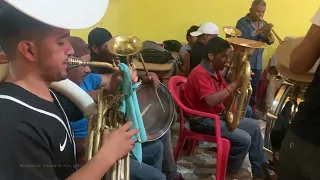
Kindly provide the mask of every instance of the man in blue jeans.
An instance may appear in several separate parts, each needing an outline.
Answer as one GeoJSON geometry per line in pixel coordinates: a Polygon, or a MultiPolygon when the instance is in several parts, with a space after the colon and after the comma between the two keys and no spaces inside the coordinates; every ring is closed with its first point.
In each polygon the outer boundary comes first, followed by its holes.
{"type": "MultiPolygon", "coordinates": [[[[130,163],[130,179],[147,179],[145,180],[154,179],[165,180],[166,178],[162,172],[163,152],[163,145],[161,141],[156,141],[151,143],[143,143],[142,146],[143,155],[142,164],[137,161],[133,155],[131,156],[130,163]]],[[[87,66],[72,69],[68,71],[68,78],[72,81],[77,84],[85,91],[89,93],[92,97],[96,97],[95,95],[97,91],[93,91],[102,87],[106,87],[111,93],[115,90],[118,84],[110,84],[112,78],[117,78],[113,74],[107,75],[92,74],[90,68],[87,66]]],[[[67,115],[71,122],[71,127],[74,132],[74,134],[76,141],[78,153],[78,157],[84,156],[84,140],[87,135],[88,121],[86,118],[76,119],[82,116],[82,112],[71,110],[72,108],[70,104],[66,108],[68,112],[72,112],[72,114],[67,115]]],[[[90,61],[90,51],[87,45],[81,38],[75,37],[70,37],[69,40],[75,52],[73,55],[83,61],[90,61]]],[[[61,104],[65,104],[66,101],[64,100],[61,104]]],[[[116,80],[111,82],[117,82],[116,80]]]]}
{"type": "MultiPolygon", "coordinates": [[[[228,84],[226,82],[219,71],[223,69],[227,63],[228,51],[230,50],[230,46],[228,42],[218,37],[210,40],[206,46],[206,56],[199,65],[192,70],[183,88],[183,102],[187,107],[201,111],[220,115],[221,133],[222,136],[231,142],[231,149],[229,155],[227,173],[227,177],[235,179],[241,179],[250,178],[251,174],[246,169],[241,168],[248,152],[254,178],[255,179],[261,178],[261,166],[264,161],[263,144],[263,140],[259,124],[259,121],[247,118],[241,120],[238,127],[232,131],[228,131],[227,125],[225,119],[225,112],[231,104],[232,100],[231,94],[241,87],[243,82],[243,77],[241,76],[235,81],[228,84]]],[[[210,119],[199,117],[189,117],[191,129],[196,132],[208,134],[214,134],[214,124],[212,119],[210,119]]]]}

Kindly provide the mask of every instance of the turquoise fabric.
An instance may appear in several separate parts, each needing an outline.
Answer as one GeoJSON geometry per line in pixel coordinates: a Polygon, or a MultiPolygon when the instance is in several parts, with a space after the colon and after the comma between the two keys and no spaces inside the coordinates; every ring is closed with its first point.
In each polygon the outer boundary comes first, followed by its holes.
{"type": "MultiPolygon", "coordinates": [[[[134,139],[135,140],[139,138],[141,139],[142,143],[147,141],[147,137],[146,132],[142,118],[142,116],[140,110],[136,93],[136,90],[140,84],[141,83],[132,84],[131,75],[129,71],[129,69],[127,65],[123,63],[119,63],[118,66],[122,73],[122,80],[118,88],[118,91],[124,94],[124,98],[123,98],[119,108],[119,111],[125,114],[126,119],[133,122],[133,124],[130,129],[132,129],[137,128],[139,131],[137,135],[134,139]]],[[[132,151],[133,155],[136,157],[137,161],[141,163],[142,161],[142,144],[140,143],[135,143],[134,147],[132,151]]]]}

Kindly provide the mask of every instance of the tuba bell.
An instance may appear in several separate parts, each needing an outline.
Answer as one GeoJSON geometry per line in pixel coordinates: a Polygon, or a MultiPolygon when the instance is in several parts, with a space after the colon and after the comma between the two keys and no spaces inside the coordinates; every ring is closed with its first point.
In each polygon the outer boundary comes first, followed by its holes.
{"type": "Polygon", "coordinates": [[[263,48],[266,46],[264,43],[256,41],[240,38],[234,37],[226,38],[227,41],[231,43],[235,50],[234,54],[233,54],[231,70],[232,81],[235,81],[238,77],[242,76],[244,80],[242,85],[237,91],[232,94],[233,98],[232,103],[230,107],[227,111],[226,120],[229,131],[231,131],[237,128],[241,119],[243,119],[245,115],[247,107],[249,103],[252,92],[251,82],[250,81],[251,73],[250,60],[251,56],[257,48],[263,48]]]}

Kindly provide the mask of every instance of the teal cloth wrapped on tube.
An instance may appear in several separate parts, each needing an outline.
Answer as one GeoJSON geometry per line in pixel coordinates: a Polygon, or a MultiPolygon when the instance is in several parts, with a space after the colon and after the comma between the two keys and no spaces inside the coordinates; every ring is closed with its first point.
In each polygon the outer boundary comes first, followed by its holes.
{"type": "Polygon", "coordinates": [[[142,118],[142,116],[140,110],[136,93],[136,90],[140,84],[141,83],[132,84],[131,75],[129,69],[127,65],[123,63],[119,63],[118,66],[122,73],[122,80],[117,90],[124,94],[124,98],[121,101],[119,109],[120,112],[124,113],[127,121],[131,121],[134,123],[131,127],[131,129],[137,128],[139,131],[134,140],[138,139],[138,137],[141,141],[141,143],[135,143],[134,147],[132,151],[133,155],[136,157],[137,161],[141,163],[142,161],[142,143],[147,141],[147,137],[146,132],[142,118]]]}

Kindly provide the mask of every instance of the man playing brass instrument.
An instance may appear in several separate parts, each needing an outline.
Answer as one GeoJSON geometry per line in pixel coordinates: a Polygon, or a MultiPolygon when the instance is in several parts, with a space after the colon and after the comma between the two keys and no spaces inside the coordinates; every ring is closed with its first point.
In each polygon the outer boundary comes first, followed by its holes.
{"type": "MultiPolygon", "coordinates": [[[[161,171],[162,167],[163,155],[163,145],[160,141],[156,141],[152,143],[143,143],[142,146],[143,155],[142,164],[139,163],[135,158],[131,157],[130,162],[130,180],[141,179],[139,180],[146,179],[146,180],[153,179],[157,179],[162,180],[166,179],[164,175],[161,171]]],[[[68,71],[68,78],[72,81],[78,85],[84,90],[89,93],[103,86],[104,87],[109,86],[108,89],[112,91],[112,90],[116,90],[116,87],[109,87],[110,82],[113,77],[112,74],[102,74],[104,75],[90,73],[91,71],[88,66],[81,66],[76,68],[75,68],[68,71]]],[[[79,151],[76,153],[80,154],[81,158],[84,156],[84,140],[87,136],[88,121],[87,118],[80,118],[73,112],[69,118],[72,130],[74,131],[77,148],[79,151]]],[[[87,44],[79,37],[70,37],[69,40],[75,52],[74,55],[77,58],[83,61],[90,61],[90,51],[87,44]]],[[[65,101],[67,103],[61,103],[63,107],[65,107],[66,111],[72,109],[72,104],[65,101]]],[[[91,96],[96,100],[96,93],[92,93],[91,96]]],[[[79,110],[78,113],[83,114],[79,110]]]]}
{"type": "MultiPolygon", "coordinates": [[[[241,75],[236,81],[227,84],[223,77],[223,76],[218,72],[224,68],[228,60],[228,51],[230,50],[230,46],[228,42],[219,37],[217,37],[210,40],[206,46],[207,56],[203,59],[201,63],[192,70],[188,77],[188,79],[184,86],[183,95],[183,102],[187,107],[204,112],[217,114],[220,115],[221,132],[221,136],[227,138],[231,143],[231,148],[228,161],[227,177],[238,179],[245,179],[251,177],[251,174],[246,170],[241,167],[247,154],[249,153],[249,158],[251,163],[252,171],[254,178],[257,179],[261,178],[261,173],[260,171],[261,165],[264,161],[263,146],[263,140],[259,124],[259,122],[252,119],[246,118],[240,121],[238,128],[230,132],[229,131],[225,120],[226,116],[225,111],[226,107],[230,107],[232,100],[232,93],[242,86],[243,79],[241,75]]],[[[190,128],[196,132],[208,134],[214,134],[214,123],[212,119],[189,116],[190,128]]]]}
{"type": "MultiPolygon", "coordinates": [[[[292,120],[290,129],[282,143],[280,153],[280,160],[276,168],[276,171],[278,175],[278,180],[315,180],[320,178],[320,173],[319,169],[320,163],[320,103],[320,66],[318,66],[313,79],[305,93],[305,101],[300,103],[297,112],[292,120]]],[[[289,66],[292,73],[296,74],[307,73],[315,64],[320,57],[320,7],[311,20],[312,24],[308,32],[302,41],[292,52],[289,66]]]]}
{"type": "MultiPolygon", "coordinates": [[[[93,15],[86,15],[88,19],[83,21],[78,14],[74,16],[65,5],[66,1],[48,1],[44,4],[27,1],[29,2],[5,0],[0,2],[0,43],[9,61],[9,71],[5,81],[0,83],[0,141],[1,145],[0,152],[0,179],[5,180],[28,179],[37,180],[52,179],[85,180],[92,179],[99,180],[115,162],[123,157],[132,150],[134,143],[132,136],[138,133],[137,129],[127,131],[132,124],[130,121],[110,134],[106,129],[103,133],[102,146],[95,156],[82,168],[78,170],[75,154],[75,148],[73,136],[63,109],[56,98],[54,93],[50,91],[49,87],[52,82],[63,80],[67,78],[67,57],[75,53],[68,40],[70,30],[58,27],[76,27],[61,21],[64,15],[64,21],[71,19],[83,27],[79,22],[88,21],[93,15]],[[48,8],[52,8],[57,2],[61,9],[55,9],[54,14],[48,8]],[[52,16],[60,23],[49,22],[52,16]],[[38,19],[45,19],[46,24],[38,19]],[[60,24],[55,26],[50,24],[60,24]]],[[[74,9],[88,8],[99,9],[96,3],[89,1],[73,4],[74,9]]],[[[133,83],[137,81],[136,73],[132,74],[133,83]]]]}
{"type": "MultiPolygon", "coordinates": [[[[264,14],[266,10],[266,5],[265,1],[261,0],[254,0],[251,5],[250,12],[244,17],[238,20],[236,27],[242,32],[241,38],[264,42],[270,45],[274,43],[274,39],[268,39],[267,34],[271,32],[272,24],[265,24],[265,21],[263,21],[264,14]]],[[[253,53],[250,61],[251,69],[254,74],[251,82],[253,90],[252,95],[250,101],[250,106],[255,106],[255,96],[258,84],[261,78],[262,68],[262,63],[263,53],[264,49],[262,48],[253,53]]]]}
{"type": "MultiPolygon", "coordinates": [[[[89,33],[88,38],[89,47],[91,51],[92,61],[102,61],[112,63],[112,54],[105,51],[106,47],[106,44],[112,37],[111,33],[107,30],[103,28],[96,28],[89,33]]],[[[177,170],[177,166],[174,159],[173,154],[171,139],[171,131],[169,130],[157,141],[161,141],[163,145],[163,156],[162,171],[166,176],[167,180],[179,180],[183,179],[181,175],[177,170]]],[[[159,82],[158,75],[152,72],[149,72],[149,76],[146,76],[146,74],[139,74],[144,83],[153,83],[157,87],[159,82]]],[[[108,74],[112,72],[111,70],[106,70],[106,68],[92,68],[92,73],[103,74],[108,74]]],[[[146,142],[146,144],[152,143],[154,142],[146,142]]]]}

